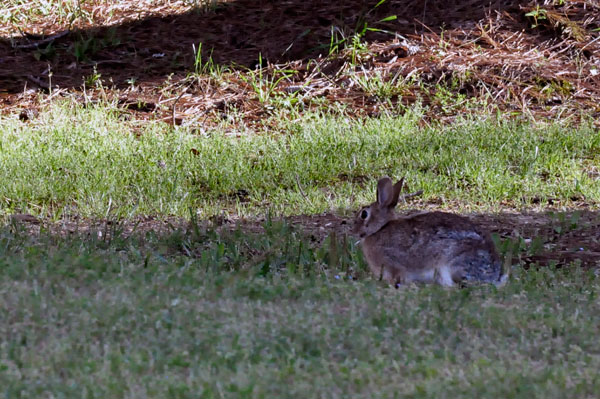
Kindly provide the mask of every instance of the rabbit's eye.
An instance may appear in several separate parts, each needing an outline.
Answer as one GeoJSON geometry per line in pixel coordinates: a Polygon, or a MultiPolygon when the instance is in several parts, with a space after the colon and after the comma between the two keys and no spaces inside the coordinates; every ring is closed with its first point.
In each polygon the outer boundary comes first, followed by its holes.
{"type": "Polygon", "coordinates": [[[361,211],[360,215],[361,219],[365,220],[368,216],[368,211],[365,209],[361,211]]]}

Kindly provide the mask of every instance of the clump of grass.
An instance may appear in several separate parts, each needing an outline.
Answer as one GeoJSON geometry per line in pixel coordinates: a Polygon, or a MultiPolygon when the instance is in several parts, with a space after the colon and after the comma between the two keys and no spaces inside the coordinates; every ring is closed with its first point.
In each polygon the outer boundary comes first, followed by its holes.
{"type": "Polygon", "coordinates": [[[406,176],[411,186],[425,189],[424,200],[433,199],[490,209],[501,203],[518,207],[550,197],[567,201],[573,197],[584,198],[592,204],[600,199],[600,185],[588,171],[590,162],[599,162],[600,137],[591,125],[564,127],[559,123],[537,126],[521,121],[507,121],[499,117],[482,117],[459,120],[453,125],[419,126],[419,109],[408,110],[403,116],[385,116],[378,119],[355,120],[318,114],[308,114],[292,122],[281,122],[281,131],[230,137],[217,129],[199,137],[184,128],[175,130],[164,124],[149,124],[140,132],[135,121],[123,121],[117,109],[109,104],[84,107],[67,102],[43,112],[36,121],[25,124],[14,118],[3,117],[0,126],[0,208],[4,213],[27,212],[58,218],[62,215],[76,213],[85,216],[128,216],[150,214],[187,216],[190,208],[205,216],[223,211],[243,215],[262,213],[269,209],[276,214],[314,213],[334,209],[351,209],[373,198],[374,183],[381,175],[406,176]]]}
{"type": "Polygon", "coordinates": [[[54,23],[71,26],[77,21],[84,23],[92,21],[92,15],[86,8],[82,8],[83,1],[54,1],[56,0],[44,1],[7,0],[3,2],[3,9],[0,15],[0,21],[16,31],[18,27],[22,28],[48,19],[52,19],[54,23]]]}
{"type": "Polygon", "coordinates": [[[500,290],[488,285],[449,291],[435,285],[394,290],[360,273],[356,281],[344,277],[348,267],[362,271],[357,248],[339,239],[311,246],[303,233],[281,223],[267,222],[262,233],[197,228],[161,236],[153,232],[126,237],[115,230],[109,239],[94,234],[63,239],[43,233],[35,238],[12,227],[0,227],[0,302],[3,310],[0,319],[0,393],[7,397],[60,396],[66,398],[92,397],[177,398],[351,397],[355,398],[392,397],[532,397],[593,396],[600,388],[596,374],[600,361],[596,353],[599,279],[593,272],[577,268],[528,270],[514,268],[510,283],[500,290]],[[338,264],[332,264],[332,242],[337,242],[338,264]]]}

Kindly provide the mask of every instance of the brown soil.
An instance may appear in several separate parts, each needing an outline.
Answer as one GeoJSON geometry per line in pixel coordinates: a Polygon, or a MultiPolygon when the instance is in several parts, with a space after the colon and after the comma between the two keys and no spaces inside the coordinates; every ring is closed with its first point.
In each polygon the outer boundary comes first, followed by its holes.
{"type": "MultiPolygon", "coordinates": [[[[484,99],[489,107],[537,118],[560,116],[577,119],[582,112],[592,116],[600,115],[600,3],[594,0],[576,0],[548,2],[501,0],[469,0],[427,1],[387,0],[375,9],[376,1],[319,2],[312,0],[265,1],[229,0],[204,9],[192,9],[182,1],[155,0],[149,10],[137,2],[96,0],[82,3],[84,18],[79,18],[71,25],[58,19],[39,19],[26,24],[0,27],[0,106],[5,113],[18,113],[24,121],[36,116],[36,109],[51,98],[69,96],[83,102],[110,99],[117,100],[124,112],[145,119],[163,120],[170,123],[212,126],[235,112],[246,124],[267,123],[273,108],[258,98],[252,84],[242,78],[242,71],[264,65],[262,73],[272,81],[281,77],[283,69],[294,73],[278,82],[270,96],[293,93],[305,109],[330,108],[333,103],[343,103],[351,113],[376,116],[394,104],[411,104],[418,101],[430,106],[429,117],[448,120],[469,111],[467,99],[484,99]],[[378,75],[386,80],[407,78],[403,88],[384,100],[358,84],[355,77],[378,75]],[[194,67],[193,47],[202,42],[202,59],[229,66],[229,71],[217,79],[204,75],[190,80],[194,67]],[[367,31],[362,40],[369,48],[363,51],[342,50],[328,56],[331,38],[351,40],[352,34],[366,26],[381,31],[367,31]],[[448,104],[439,93],[442,86],[464,99],[448,104]],[[36,91],[52,92],[52,96],[38,97],[36,91]],[[394,14],[397,19],[381,21],[394,14]],[[88,87],[84,94],[82,86],[86,80],[88,87]]],[[[483,102],[476,102],[480,113],[483,102]]]]}
{"type": "MultiPolygon", "coordinates": [[[[520,242],[520,250],[513,254],[514,258],[526,267],[554,265],[560,267],[574,263],[586,267],[600,267],[600,213],[589,211],[572,211],[568,212],[475,214],[467,216],[474,221],[504,239],[512,239],[515,243],[520,242]]],[[[42,228],[55,234],[65,236],[73,234],[95,235],[101,238],[108,238],[116,231],[125,236],[133,234],[144,234],[149,231],[167,234],[175,230],[188,230],[192,228],[187,220],[171,218],[166,220],[159,220],[152,218],[140,218],[136,220],[119,222],[97,220],[96,221],[73,219],[54,223],[43,221],[27,215],[15,215],[12,222],[24,227],[33,235],[39,234],[42,228]]],[[[317,246],[324,238],[334,233],[337,237],[346,236],[352,237],[351,230],[352,220],[331,214],[309,216],[303,215],[286,218],[285,221],[306,234],[307,238],[317,246]]],[[[247,220],[230,220],[218,217],[210,220],[198,222],[200,229],[215,229],[219,231],[240,229],[250,233],[262,233],[265,219],[247,220]]]]}

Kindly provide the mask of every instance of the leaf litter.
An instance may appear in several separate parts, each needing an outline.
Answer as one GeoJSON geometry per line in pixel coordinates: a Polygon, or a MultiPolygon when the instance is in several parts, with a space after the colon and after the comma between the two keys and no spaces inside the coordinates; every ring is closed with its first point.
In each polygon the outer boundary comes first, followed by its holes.
{"type": "MultiPolygon", "coordinates": [[[[342,109],[349,115],[375,117],[382,114],[399,113],[415,103],[426,105],[426,117],[450,123],[458,116],[487,109],[535,119],[563,117],[576,122],[584,115],[596,119],[600,112],[600,2],[587,0],[559,1],[485,1],[407,2],[399,0],[328,2],[290,0],[257,2],[248,0],[211,2],[155,0],[142,2],[97,0],[83,3],[68,18],[53,15],[22,18],[19,24],[4,24],[0,29],[0,103],[4,114],[39,107],[58,97],[72,97],[84,103],[111,99],[137,118],[204,127],[214,126],[226,120],[252,127],[277,128],[276,110],[290,106],[298,113],[342,109]]],[[[27,5],[12,7],[14,15],[25,12],[27,5]]]]}

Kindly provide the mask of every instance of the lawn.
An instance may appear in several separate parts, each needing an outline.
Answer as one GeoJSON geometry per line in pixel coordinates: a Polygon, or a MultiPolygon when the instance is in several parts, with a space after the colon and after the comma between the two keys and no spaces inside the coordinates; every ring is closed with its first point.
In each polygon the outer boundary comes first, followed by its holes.
{"type": "Polygon", "coordinates": [[[193,129],[173,129],[165,123],[145,124],[141,135],[138,121],[124,121],[117,106],[111,103],[85,107],[65,101],[43,112],[33,121],[24,123],[12,115],[0,121],[0,206],[4,213],[29,213],[56,220],[68,216],[131,218],[140,215],[190,216],[190,212],[204,218],[219,214],[243,216],[263,215],[269,211],[276,215],[311,214],[334,210],[346,215],[374,198],[375,181],[384,174],[397,178],[404,176],[411,190],[424,189],[420,204],[460,210],[486,210],[535,208],[557,199],[564,207],[583,202],[593,206],[600,201],[600,186],[597,175],[600,162],[600,135],[590,121],[574,127],[558,120],[537,124],[527,120],[507,120],[499,116],[482,114],[463,118],[450,125],[440,123],[418,126],[422,116],[419,106],[401,115],[356,120],[312,112],[295,121],[282,121],[280,129],[229,135],[218,127],[198,135],[193,129]]]}
{"type": "Polygon", "coordinates": [[[486,286],[447,290],[437,286],[408,286],[397,290],[370,278],[353,243],[339,241],[334,252],[331,238],[311,248],[309,237],[285,223],[266,222],[262,233],[198,228],[161,235],[151,232],[126,238],[113,229],[111,239],[77,235],[66,241],[43,233],[34,239],[14,225],[0,230],[0,333],[0,393],[7,398],[53,397],[72,398],[286,398],[309,397],[332,398],[378,398],[401,397],[430,398],[485,397],[528,398],[595,397],[600,387],[597,337],[600,312],[600,280],[596,269],[568,268],[513,268],[510,283],[502,289],[486,286]],[[183,255],[188,251],[199,256],[183,255]]]}
{"type": "Polygon", "coordinates": [[[7,0],[0,11],[0,398],[594,398],[600,391],[600,272],[600,143],[598,65],[600,8],[588,2],[411,2],[393,0],[368,2],[149,0],[7,0]],[[406,179],[407,193],[423,191],[398,204],[399,211],[444,210],[463,214],[490,231],[511,277],[505,287],[484,285],[447,289],[433,285],[390,287],[369,273],[356,238],[349,234],[353,212],[375,199],[375,182],[384,175],[406,179]]]}

